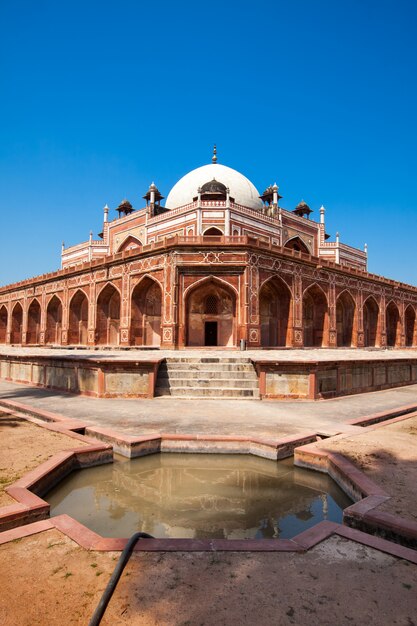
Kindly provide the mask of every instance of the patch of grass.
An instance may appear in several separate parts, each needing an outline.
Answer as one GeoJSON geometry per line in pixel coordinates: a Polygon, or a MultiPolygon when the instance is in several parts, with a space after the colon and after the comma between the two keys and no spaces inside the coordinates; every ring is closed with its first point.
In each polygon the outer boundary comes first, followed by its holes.
{"type": "Polygon", "coordinates": [[[103,571],[98,570],[97,572],[96,570],[96,576],[101,576],[99,575],[103,574],[103,571]]]}
{"type": "Polygon", "coordinates": [[[63,566],[61,566],[54,568],[52,571],[52,573],[53,575],[57,573],[63,569],[63,566]]]}
{"type": "Polygon", "coordinates": [[[94,568],[98,567],[98,564],[97,563],[93,563],[89,565],[91,566],[90,567],[94,568]]]}
{"type": "Polygon", "coordinates": [[[64,579],[66,579],[73,575],[72,572],[66,572],[64,576],[64,579]]]}
{"type": "Polygon", "coordinates": [[[402,586],[407,589],[408,589],[408,590],[412,588],[412,585],[411,584],[403,583],[402,582],[402,586]]]}

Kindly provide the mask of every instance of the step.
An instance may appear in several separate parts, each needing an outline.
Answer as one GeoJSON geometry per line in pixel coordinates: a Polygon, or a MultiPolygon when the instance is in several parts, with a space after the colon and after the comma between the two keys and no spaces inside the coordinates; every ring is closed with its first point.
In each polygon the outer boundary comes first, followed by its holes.
{"type": "Polygon", "coordinates": [[[169,363],[219,363],[251,363],[251,359],[247,357],[188,357],[183,357],[180,356],[176,357],[167,357],[165,362],[169,363]]]}
{"type": "Polygon", "coordinates": [[[197,371],[203,370],[206,371],[234,371],[251,372],[255,370],[251,363],[190,363],[188,364],[184,362],[170,362],[160,364],[160,370],[166,369],[169,372],[178,370],[197,371]]]}
{"type": "Polygon", "coordinates": [[[184,387],[191,388],[215,388],[219,389],[230,388],[257,389],[258,387],[257,380],[236,379],[232,378],[218,379],[192,379],[194,378],[187,379],[183,378],[177,379],[167,378],[158,380],[157,388],[160,389],[184,387]]]}
{"type": "Polygon", "coordinates": [[[177,356],[168,358],[159,366],[155,395],[161,397],[204,398],[256,399],[260,397],[257,377],[254,366],[249,358],[235,357],[186,357],[177,356]]]}
{"type": "Polygon", "coordinates": [[[197,397],[201,398],[212,397],[221,398],[225,397],[236,398],[259,398],[259,389],[227,388],[206,388],[184,387],[175,387],[175,388],[167,389],[160,393],[157,387],[155,396],[164,395],[168,395],[171,397],[184,397],[184,396],[193,398],[197,397]]]}
{"type": "Polygon", "coordinates": [[[189,379],[214,380],[212,379],[225,380],[230,378],[237,379],[244,379],[257,381],[257,375],[253,370],[248,372],[244,371],[227,371],[223,372],[218,370],[179,370],[165,371],[160,369],[158,373],[158,379],[170,379],[174,380],[181,379],[189,379]]]}

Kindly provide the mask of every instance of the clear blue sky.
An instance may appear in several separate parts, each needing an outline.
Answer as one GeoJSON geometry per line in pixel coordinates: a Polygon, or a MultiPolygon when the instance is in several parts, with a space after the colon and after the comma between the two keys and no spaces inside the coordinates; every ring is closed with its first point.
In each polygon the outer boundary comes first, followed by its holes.
{"type": "Polygon", "coordinates": [[[359,247],[368,242],[370,271],[417,285],[417,2],[413,0],[309,0],[176,2],[0,0],[0,285],[59,268],[61,242],[76,244],[101,230],[103,204],[114,208],[126,196],[137,209],[142,205],[141,197],[154,179],[164,196],[184,173],[210,161],[212,144],[218,144],[219,161],[246,174],[261,191],[275,180],[280,187],[282,206],[291,210],[302,198],[315,210],[314,219],[322,202],[327,210],[327,230],[333,237],[338,229],[344,242],[359,247]]]}

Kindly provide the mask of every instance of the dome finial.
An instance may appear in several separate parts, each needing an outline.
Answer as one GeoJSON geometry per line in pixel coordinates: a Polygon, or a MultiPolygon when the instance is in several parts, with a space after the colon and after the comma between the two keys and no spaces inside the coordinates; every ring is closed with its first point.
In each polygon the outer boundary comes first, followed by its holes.
{"type": "Polygon", "coordinates": [[[212,162],[213,164],[217,163],[217,149],[215,144],[213,150],[212,162]]]}

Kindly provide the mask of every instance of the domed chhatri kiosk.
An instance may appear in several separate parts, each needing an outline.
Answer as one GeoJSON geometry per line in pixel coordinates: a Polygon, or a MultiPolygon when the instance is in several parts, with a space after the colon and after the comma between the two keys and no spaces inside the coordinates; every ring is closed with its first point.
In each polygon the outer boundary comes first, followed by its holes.
{"type": "Polygon", "coordinates": [[[417,288],[367,273],[367,252],[341,243],[338,233],[332,242],[326,233],[324,206],[319,209],[319,221],[310,220],[311,208],[303,201],[292,211],[281,207],[278,185],[272,184],[261,194],[244,175],[218,162],[215,149],[211,162],[188,173],[176,183],[165,200],[153,182],[144,197],[144,207],[137,209],[126,199],[116,209],[118,216],[109,221],[109,207],[105,206],[103,229],[96,241],[91,234],[88,241],[62,249],[62,268],[55,272],[0,288],[0,344],[162,347],[169,349],[189,347],[238,347],[244,339],[248,348],[295,347],[411,347],[417,344],[417,288]]]}

